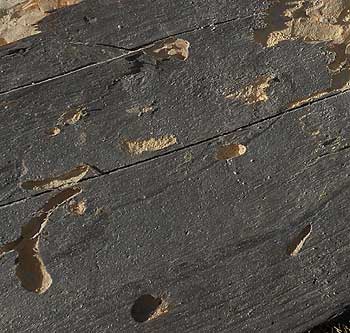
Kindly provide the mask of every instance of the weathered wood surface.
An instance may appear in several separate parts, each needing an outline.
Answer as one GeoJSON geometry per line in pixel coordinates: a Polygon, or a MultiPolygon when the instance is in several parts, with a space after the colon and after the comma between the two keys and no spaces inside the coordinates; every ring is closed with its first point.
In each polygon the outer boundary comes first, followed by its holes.
{"type": "Polygon", "coordinates": [[[170,61],[155,66],[149,57],[141,55],[136,59],[125,58],[72,74],[38,86],[31,87],[0,96],[0,103],[6,124],[0,134],[1,141],[6,143],[2,150],[3,161],[8,161],[12,166],[1,182],[10,185],[2,187],[0,194],[2,203],[12,202],[24,196],[18,186],[23,168],[28,171],[26,175],[28,179],[58,174],[81,163],[89,163],[107,172],[159,154],[151,153],[139,156],[130,156],[123,147],[123,141],[170,135],[176,135],[178,144],[168,149],[175,150],[223,134],[273,116],[288,109],[288,104],[327,87],[330,79],[327,70],[327,62],[322,45],[305,46],[298,41],[289,47],[276,50],[264,49],[252,39],[253,28],[257,23],[253,17],[217,26],[214,30],[208,29],[200,30],[195,33],[180,35],[191,42],[190,57],[186,62],[170,61]],[[269,89],[269,100],[262,104],[248,105],[224,97],[251,83],[265,73],[274,77],[269,89]],[[80,106],[86,107],[88,115],[74,126],[66,126],[58,137],[49,138],[47,130],[55,126],[64,112],[80,106]],[[127,111],[137,107],[142,107],[152,106],[154,111],[141,116],[127,111]],[[318,71],[319,75],[316,79],[308,73],[318,71]],[[17,182],[9,182],[8,177],[15,178],[17,182]]]}
{"type": "Polygon", "coordinates": [[[60,10],[46,18],[39,24],[39,30],[44,33],[23,40],[15,44],[4,47],[0,50],[0,92],[6,91],[61,75],[75,70],[112,59],[125,53],[129,50],[136,49],[160,39],[187,31],[194,31],[220,22],[229,21],[259,14],[267,5],[266,1],[245,0],[233,1],[222,0],[211,3],[206,0],[194,1],[181,0],[176,2],[159,0],[135,1],[116,1],[112,0],[98,1],[84,1],[78,5],[60,10]]]}
{"type": "MultiPolygon", "coordinates": [[[[50,24],[49,33],[38,35],[0,49],[16,48],[23,43],[41,43],[42,61],[23,60],[27,55],[1,58],[0,67],[9,69],[1,79],[1,91],[11,91],[1,95],[1,137],[0,214],[2,223],[0,239],[2,244],[19,236],[21,226],[54,194],[30,192],[21,189],[20,182],[62,173],[82,163],[94,166],[101,172],[91,172],[79,184],[84,192],[79,196],[87,201],[87,211],[81,216],[71,215],[66,207],[55,212],[41,241],[41,253],[54,282],[44,295],[33,295],[22,288],[14,274],[14,254],[2,258],[0,273],[2,303],[5,309],[0,316],[1,327],[7,332],[83,332],[191,332],[302,332],[320,323],[350,303],[348,275],[349,260],[348,227],[350,183],[349,93],[344,92],[297,109],[289,109],[288,104],[329,86],[330,78],[327,67],[330,57],[322,44],[308,45],[299,41],[287,42],[272,49],[265,49],[253,40],[253,29],[263,24],[263,1],[176,3],[161,1],[154,4],[124,2],[102,1],[88,1],[55,13],[42,24],[50,24]],[[60,67],[55,63],[57,55],[52,36],[62,31],[62,27],[68,27],[62,39],[71,37],[80,42],[113,44],[129,48],[137,48],[176,32],[191,43],[190,56],[186,62],[168,61],[155,65],[145,54],[133,59],[126,57],[93,66],[65,76],[59,75],[91,61],[67,56],[60,67]],[[169,312],[147,323],[136,323],[129,313],[133,303],[142,293],[164,297],[169,304],[169,312]],[[224,97],[266,74],[273,76],[266,102],[250,106],[224,97]],[[144,139],[174,134],[179,142],[166,150],[134,156],[124,151],[123,142],[129,139],[144,139]],[[85,106],[88,115],[73,125],[64,127],[57,137],[48,137],[47,132],[69,108],[85,106]],[[227,162],[215,160],[218,147],[231,141],[247,145],[247,154],[227,162]],[[312,234],[297,258],[287,255],[288,242],[309,222],[313,227],[312,234]],[[74,34],[83,15],[98,17],[94,28],[86,25],[74,34]],[[150,105],[154,106],[154,112],[137,115],[126,110],[150,105]],[[20,86],[56,75],[60,76],[48,82],[15,90],[20,86]],[[128,28],[121,36],[113,33],[121,19],[128,28]],[[203,29],[199,27],[227,20],[231,21],[203,29]],[[138,11],[146,14],[135,18],[138,11]]],[[[94,48],[84,51],[95,63],[109,59],[111,53],[100,57],[94,48]]],[[[39,56],[28,51],[29,60],[39,56]]]]}
{"type": "MultiPolygon", "coordinates": [[[[130,308],[134,300],[143,293],[166,294],[172,307],[168,314],[141,327],[145,331],[254,331],[301,331],[322,321],[349,301],[348,288],[348,233],[349,163],[350,150],[335,151],[329,140],[338,137],[342,124],[349,123],[349,115],[345,106],[349,103],[349,94],[284,115],[223,137],[104,176],[82,182],[83,194],[89,208],[83,217],[73,217],[61,210],[50,223],[42,248],[43,255],[55,282],[48,293],[38,298],[21,289],[12,271],[14,258],[8,258],[1,267],[1,294],[7,311],[2,317],[2,327],[16,331],[27,329],[42,331],[90,330],[95,331],[135,331],[140,324],[135,324],[130,316],[130,308]],[[213,157],[219,143],[233,140],[248,144],[249,152],[231,163],[216,161],[213,157]],[[288,240],[307,223],[313,223],[313,236],[299,257],[293,258],[286,254],[288,240]],[[310,135],[318,128],[322,134],[318,137],[310,135]]],[[[2,220],[7,222],[3,228],[3,241],[12,239],[29,214],[42,205],[49,195],[45,194],[1,209],[2,220]]]]}

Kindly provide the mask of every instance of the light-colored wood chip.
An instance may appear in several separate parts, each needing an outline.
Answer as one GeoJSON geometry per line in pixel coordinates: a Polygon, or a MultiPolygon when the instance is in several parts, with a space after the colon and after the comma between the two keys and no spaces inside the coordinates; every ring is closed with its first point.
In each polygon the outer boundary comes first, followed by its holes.
{"type": "Polygon", "coordinates": [[[28,223],[23,225],[21,230],[21,234],[22,238],[28,239],[32,239],[38,237],[46,225],[50,216],[57,208],[76,196],[81,193],[81,189],[77,187],[69,188],[62,191],[57,194],[53,197],[49,199],[47,203],[38,211],[37,215],[32,218],[28,223]]]}
{"type": "Polygon", "coordinates": [[[294,238],[292,240],[289,244],[287,250],[288,254],[292,256],[296,256],[301,250],[304,244],[309,237],[311,233],[312,229],[312,225],[310,224],[309,224],[305,227],[304,227],[302,231],[294,238]]]}
{"type": "Polygon", "coordinates": [[[125,145],[128,152],[133,155],[139,155],[145,152],[156,151],[164,149],[177,143],[177,138],[173,135],[166,135],[168,136],[164,136],[157,138],[152,138],[144,140],[128,141],[125,142],[125,145]]]}
{"type": "Polygon", "coordinates": [[[78,182],[87,174],[90,169],[89,165],[79,165],[73,169],[61,175],[45,179],[25,181],[21,185],[23,189],[37,191],[48,190],[66,186],[71,185],[78,182]]]}
{"type": "Polygon", "coordinates": [[[174,38],[175,37],[170,37],[163,41],[158,42],[145,50],[144,52],[148,55],[157,60],[163,60],[167,59],[174,58],[184,61],[188,58],[189,54],[189,50],[190,44],[187,40],[174,38]]]}
{"type": "Polygon", "coordinates": [[[58,136],[56,135],[60,134],[61,131],[59,127],[53,127],[49,129],[48,128],[48,132],[49,136],[53,137],[54,136],[58,136]]]}
{"type": "Polygon", "coordinates": [[[84,214],[86,210],[86,202],[84,200],[80,200],[82,201],[72,203],[69,207],[69,209],[72,214],[81,216],[84,215],[84,214]]]}
{"type": "Polygon", "coordinates": [[[221,160],[227,160],[244,155],[245,154],[247,149],[245,145],[233,143],[232,144],[228,144],[220,147],[219,148],[216,154],[216,159],[221,160]]]}

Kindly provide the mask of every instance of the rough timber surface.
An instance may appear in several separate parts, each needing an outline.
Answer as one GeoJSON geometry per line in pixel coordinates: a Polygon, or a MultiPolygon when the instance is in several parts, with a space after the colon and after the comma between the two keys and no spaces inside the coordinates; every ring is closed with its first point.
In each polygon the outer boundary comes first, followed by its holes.
{"type": "MultiPolygon", "coordinates": [[[[272,49],[265,49],[253,41],[252,31],[263,23],[263,1],[177,2],[142,2],[140,1],[85,1],[49,16],[51,30],[0,49],[0,53],[28,42],[41,42],[42,63],[29,53],[0,59],[0,68],[8,68],[1,81],[0,110],[1,124],[0,208],[1,226],[0,242],[4,243],[19,237],[20,227],[56,192],[32,193],[21,189],[20,182],[62,173],[84,162],[97,169],[78,183],[88,207],[82,216],[71,215],[67,205],[51,216],[41,241],[41,253],[53,280],[51,288],[42,295],[34,295],[21,287],[14,273],[14,254],[7,255],[0,260],[0,292],[3,308],[0,318],[0,327],[6,332],[303,332],[341,311],[349,304],[349,258],[350,136],[350,93],[344,92],[292,110],[288,107],[290,103],[328,86],[330,79],[327,68],[330,57],[322,44],[308,45],[298,41],[286,42],[272,49]],[[60,56],[50,36],[58,33],[67,26],[66,38],[92,43],[113,44],[132,49],[175,33],[191,43],[190,56],[186,62],[167,61],[156,65],[144,55],[128,56],[62,76],[77,66],[86,66],[87,60],[66,56],[59,67],[55,62],[60,56]],[[134,301],[144,293],[164,298],[169,305],[168,312],[145,323],[136,323],[129,313],[134,301]],[[254,105],[223,98],[265,74],[273,76],[266,102],[254,105]],[[128,139],[142,139],[174,134],[179,143],[166,149],[133,157],[121,145],[128,139]],[[50,138],[46,133],[69,108],[85,106],[87,115],[73,125],[65,126],[59,135],[50,138]],[[232,142],[244,144],[248,149],[245,154],[230,161],[219,161],[214,158],[220,145],[232,142]],[[288,243],[308,224],[312,224],[312,234],[297,257],[287,255],[288,243]],[[88,13],[96,15],[95,27],[83,28],[74,36],[80,18],[88,13]],[[149,105],[154,107],[154,112],[138,115],[126,111],[149,105]],[[14,88],[57,75],[56,79],[20,89],[14,88]],[[119,24],[126,27],[120,37],[113,30],[119,24]],[[207,27],[213,22],[226,22],[207,27]]],[[[83,50],[96,63],[110,56],[100,58],[94,46],[83,50]]],[[[116,50],[118,56],[128,51],[116,50]]]]}
{"type": "Polygon", "coordinates": [[[28,179],[58,174],[81,163],[88,163],[106,172],[158,155],[164,151],[132,156],[124,151],[125,140],[136,140],[175,134],[178,142],[167,150],[175,150],[268,118],[287,110],[288,104],[328,85],[327,59],[322,45],[305,46],[298,42],[272,52],[255,43],[252,37],[253,28],[258,23],[256,18],[245,18],[219,25],[213,30],[209,28],[180,35],[191,43],[190,56],[185,63],[172,60],[155,65],[147,56],[136,54],[137,59],[128,57],[77,72],[37,86],[33,86],[0,96],[0,104],[5,118],[0,133],[1,142],[7,142],[2,148],[2,159],[11,165],[0,181],[7,184],[0,189],[0,199],[3,204],[24,197],[19,185],[24,168],[28,179]],[[250,105],[234,100],[225,98],[225,96],[249,84],[262,75],[270,75],[273,79],[268,90],[269,98],[265,103],[250,105]],[[53,128],[65,111],[84,106],[88,115],[73,126],[65,126],[60,135],[50,138],[47,133],[48,128],[53,128]],[[139,116],[129,110],[152,106],[154,111],[139,116]],[[308,72],[319,72],[317,79],[308,72]]]}
{"type": "Polygon", "coordinates": [[[194,1],[180,0],[175,1],[153,0],[140,1],[108,0],[99,1],[91,0],[86,0],[77,5],[57,11],[39,23],[39,29],[42,33],[9,45],[0,49],[0,92],[6,91],[37,82],[117,57],[125,53],[129,50],[136,49],[160,39],[186,31],[195,30],[224,21],[230,21],[240,18],[257,15],[266,7],[266,1],[244,0],[233,1],[221,0],[213,2],[205,0],[194,1]]]}

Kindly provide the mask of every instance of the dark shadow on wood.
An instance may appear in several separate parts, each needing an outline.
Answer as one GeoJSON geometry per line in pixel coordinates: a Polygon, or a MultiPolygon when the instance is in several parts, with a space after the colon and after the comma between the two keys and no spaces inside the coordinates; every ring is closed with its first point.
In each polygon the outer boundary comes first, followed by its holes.
{"type": "Polygon", "coordinates": [[[350,331],[350,306],[348,305],[341,314],[339,314],[330,318],[324,323],[315,327],[310,330],[309,330],[304,333],[327,333],[336,332],[336,333],[340,332],[345,333],[350,331]]]}

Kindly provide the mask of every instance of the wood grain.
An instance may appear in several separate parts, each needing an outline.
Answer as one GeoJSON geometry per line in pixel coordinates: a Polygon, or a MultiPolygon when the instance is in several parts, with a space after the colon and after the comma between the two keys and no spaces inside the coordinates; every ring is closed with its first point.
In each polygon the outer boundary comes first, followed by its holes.
{"type": "Polygon", "coordinates": [[[122,1],[106,0],[100,1],[86,0],[77,5],[56,11],[39,23],[38,29],[43,33],[25,39],[17,43],[1,48],[0,53],[0,91],[6,91],[67,73],[94,64],[108,60],[126,53],[128,49],[135,49],[158,40],[187,31],[191,31],[220,22],[255,15],[262,11],[267,5],[266,1],[243,0],[233,1],[220,0],[213,3],[206,0],[194,1],[181,0],[176,2],[160,0],[132,1],[122,1]]]}
{"type": "Polygon", "coordinates": [[[8,253],[0,262],[0,294],[4,308],[0,320],[0,327],[5,332],[304,332],[345,309],[349,302],[349,257],[350,136],[350,92],[343,91],[295,108],[287,107],[292,103],[330,86],[331,78],[328,68],[332,56],[322,43],[308,44],[301,41],[287,41],[267,49],[254,41],[254,31],[264,26],[265,10],[270,1],[138,1],[86,0],[78,5],[55,12],[40,24],[41,34],[0,48],[0,222],[0,246],[19,236],[21,228],[56,191],[35,192],[22,189],[21,183],[64,174],[78,165],[89,165],[89,172],[78,184],[83,189],[77,200],[85,204],[81,214],[72,213],[73,202],[56,210],[41,237],[40,253],[52,280],[51,288],[39,298],[23,289],[14,275],[14,254],[8,253]],[[173,35],[190,43],[188,60],[155,61],[143,52],[145,46],[173,35]],[[136,322],[131,313],[134,302],[144,295],[149,295],[166,306],[145,322],[136,322]],[[307,224],[312,224],[312,233],[297,256],[287,255],[289,241],[307,224]],[[172,139],[173,144],[131,155],[125,142],[153,142],[164,137],[172,139]],[[216,159],[222,147],[239,144],[246,147],[245,153],[227,161],[216,159]],[[85,112],[71,122],[61,121],[77,110],[85,112]],[[60,132],[51,137],[50,129],[60,127],[60,132]]]}
{"type": "Polygon", "coordinates": [[[16,185],[21,181],[52,177],[56,174],[62,174],[80,164],[89,164],[104,172],[122,168],[159,155],[167,151],[179,149],[232,131],[274,116],[288,110],[287,105],[305,94],[306,90],[317,91],[329,82],[325,56],[321,45],[315,45],[304,48],[303,44],[297,42],[289,47],[274,50],[264,49],[253,40],[252,31],[260,19],[248,18],[220,25],[214,29],[206,29],[180,36],[191,43],[189,58],[185,61],[169,60],[155,65],[147,55],[139,54],[78,72],[49,82],[0,96],[1,113],[4,120],[0,129],[0,140],[5,143],[2,148],[3,169],[9,164],[16,165],[5,173],[0,181],[7,185],[0,191],[3,205],[28,195],[16,185]],[[227,94],[237,91],[267,72],[273,77],[267,92],[268,98],[264,103],[248,104],[238,100],[224,98],[227,94]],[[176,136],[177,144],[163,150],[137,155],[129,154],[125,148],[126,141],[149,140],[166,136],[176,136]],[[61,127],[61,132],[53,137],[47,132],[59,124],[63,114],[79,108],[84,108],[87,115],[74,124],[61,127]],[[152,112],[137,114],[131,111],[136,109],[152,108],[152,112]],[[306,72],[305,68],[319,73],[317,80],[306,72]]]}
{"type": "MultiPolygon", "coordinates": [[[[38,300],[24,292],[10,273],[12,265],[11,258],[4,261],[0,274],[2,299],[9,305],[1,321],[2,328],[19,331],[30,328],[37,331],[51,330],[56,331],[76,330],[133,332],[140,330],[147,332],[182,331],[263,331],[280,331],[301,332],[323,321],[349,301],[347,289],[349,248],[346,236],[348,231],[349,157],[347,130],[343,125],[350,122],[346,106],[350,101],[350,94],[346,94],[291,112],[232,133],[131,167],[81,182],[87,209],[82,218],[61,209],[47,228],[49,235],[42,245],[42,255],[53,278],[52,288],[38,300]],[[147,293],[167,299],[170,311],[153,321],[140,324],[132,319],[130,311],[134,301],[140,296],[147,293]],[[285,252],[289,241],[305,223],[313,223],[313,233],[299,255],[293,258],[285,252]],[[248,148],[246,154],[227,162],[215,160],[217,149],[228,142],[243,142],[248,148]],[[341,143],[336,143],[335,137],[341,137],[341,143]]],[[[10,224],[4,228],[4,238],[8,237],[25,222],[27,212],[34,210],[50,194],[45,194],[0,209],[3,220],[10,224]]]]}

